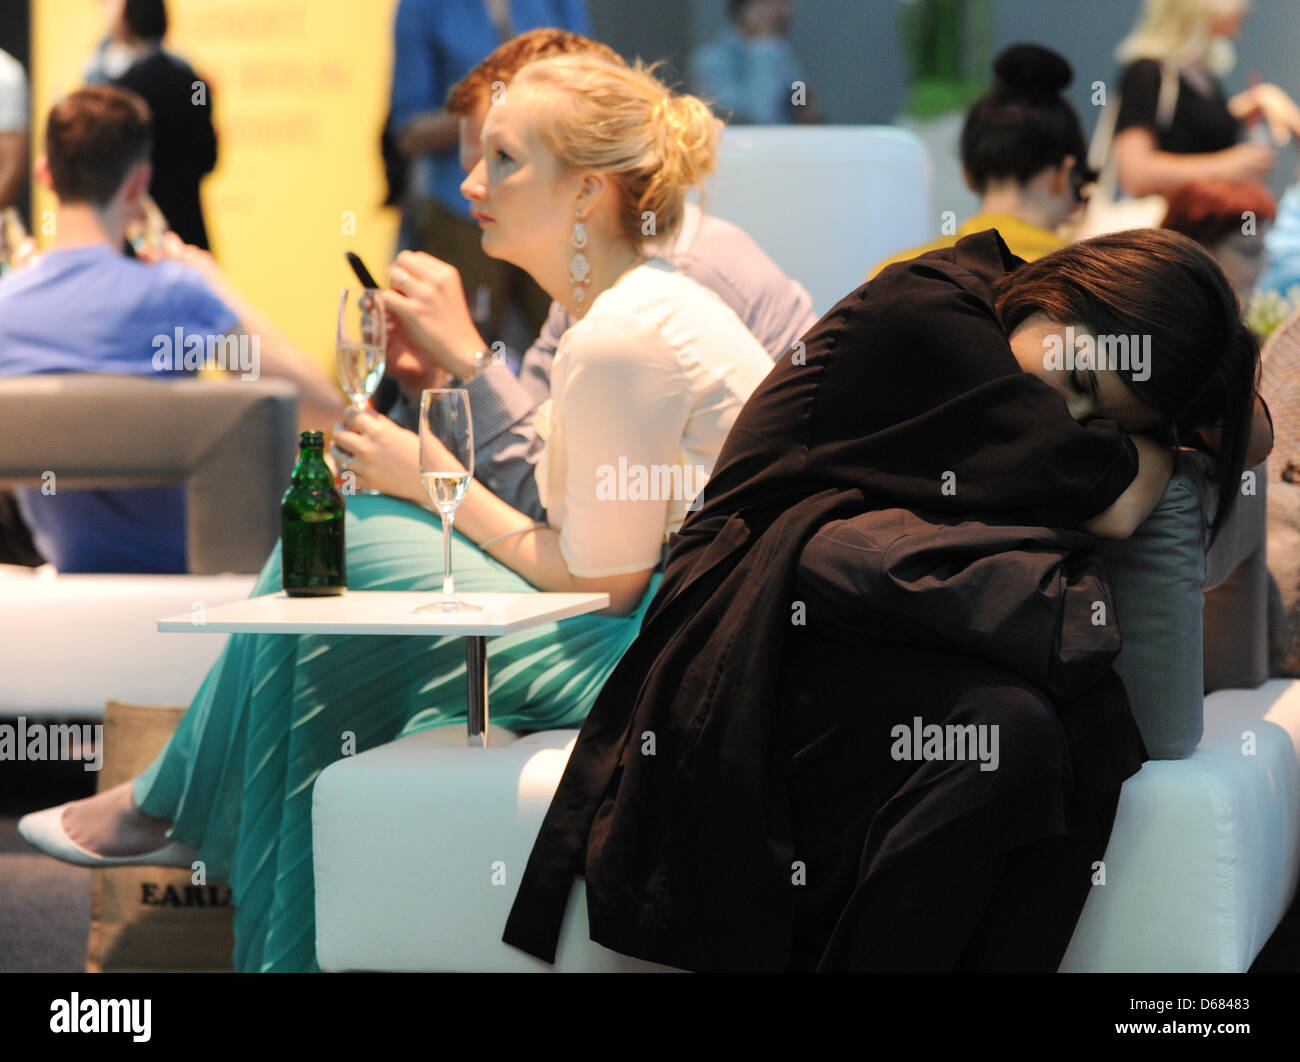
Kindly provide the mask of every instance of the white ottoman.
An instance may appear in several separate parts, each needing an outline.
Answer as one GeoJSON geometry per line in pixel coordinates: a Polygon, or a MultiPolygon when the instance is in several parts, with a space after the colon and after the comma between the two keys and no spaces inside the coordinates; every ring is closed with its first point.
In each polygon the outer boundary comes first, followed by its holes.
{"type": "Polygon", "coordinates": [[[48,567],[34,570],[4,566],[0,576],[0,716],[102,716],[108,698],[136,704],[188,705],[228,638],[208,633],[180,634],[158,633],[155,622],[166,616],[189,613],[201,620],[203,609],[248,597],[255,583],[254,575],[63,575],[48,567]]]}
{"type": "MultiPolygon", "coordinates": [[[[312,799],[318,962],[323,970],[559,972],[643,972],[668,969],[616,953],[590,941],[583,883],[572,890],[554,967],[503,943],[500,939],[526,862],[577,735],[577,730],[544,731],[486,749],[467,749],[463,725],[422,732],[332,764],[317,778],[312,799]]],[[[498,727],[490,731],[489,742],[502,735],[498,727]]]]}
{"type": "Polygon", "coordinates": [[[1061,968],[1061,972],[1245,972],[1279,923],[1295,893],[1300,864],[1300,682],[1273,679],[1256,690],[1222,690],[1205,698],[1205,733],[1194,754],[1182,761],[1151,761],[1124,785],[1114,828],[1105,857],[1106,884],[1094,885],[1061,968]],[[1254,755],[1243,753],[1248,734],[1254,734],[1254,755]]]}

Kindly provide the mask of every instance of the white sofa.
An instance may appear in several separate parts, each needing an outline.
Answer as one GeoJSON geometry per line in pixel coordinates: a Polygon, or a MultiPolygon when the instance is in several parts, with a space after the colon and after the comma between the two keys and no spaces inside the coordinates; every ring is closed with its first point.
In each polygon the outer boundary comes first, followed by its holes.
{"type": "Polygon", "coordinates": [[[0,417],[7,427],[0,463],[0,486],[41,486],[45,471],[54,471],[57,490],[179,484],[185,486],[188,575],[90,575],[0,565],[0,716],[101,716],[108,698],[139,704],[188,704],[227,640],[208,634],[158,634],[158,618],[189,612],[201,621],[201,609],[246,597],[280,530],[280,501],[293,465],[297,427],[297,390],[284,380],[195,380],[83,374],[47,374],[0,379],[0,417]],[[85,425],[97,425],[92,445],[85,425]]]}
{"type": "MultiPolygon", "coordinates": [[[[1266,609],[1263,494],[1241,501],[1230,527],[1206,555],[1203,512],[1214,502],[1199,458],[1186,457],[1153,515],[1131,539],[1104,546],[1125,644],[1117,665],[1153,759],[1125,784],[1107,853],[1105,883],[1094,886],[1061,969],[1073,971],[1240,971],[1248,968],[1295,895],[1300,857],[1300,681],[1265,680],[1262,625],[1266,609]],[[1255,687],[1202,694],[1220,683],[1255,687]],[[1205,602],[1207,638],[1202,652],[1201,604],[1205,602]]],[[[332,764],[318,777],[313,800],[318,960],[325,970],[551,970],[550,966],[507,946],[499,940],[521,873],[577,731],[549,731],[524,737],[496,732],[494,748],[466,749],[461,727],[417,734],[332,764]],[[375,903],[375,867],[384,867],[384,903],[375,903]]],[[[571,893],[555,971],[639,970],[649,965],[612,953],[589,940],[582,880],[571,893]]]]}
{"type": "Polygon", "coordinates": [[[102,717],[107,698],[135,704],[187,705],[228,639],[210,634],[161,634],[156,630],[159,617],[189,613],[200,623],[205,609],[248,597],[256,578],[252,575],[60,575],[51,568],[26,569],[0,565],[0,675],[0,716],[102,717]]]}

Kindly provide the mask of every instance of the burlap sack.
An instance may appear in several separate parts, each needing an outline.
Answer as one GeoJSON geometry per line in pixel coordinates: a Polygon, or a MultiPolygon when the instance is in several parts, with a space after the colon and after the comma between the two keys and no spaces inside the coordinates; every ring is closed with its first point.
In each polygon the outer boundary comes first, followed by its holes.
{"type": "MultiPolygon", "coordinates": [[[[227,885],[209,880],[197,885],[194,870],[160,867],[124,867],[92,871],[92,913],[87,962],[87,972],[186,971],[232,971],[233,937],[231,891],[227,885]]],[[[173,734],[185,709],[181,707],[137,706],[108,701],[104,724],[105,754],[98,784],[100,792],[137,776],[151,763],[173,734]]]]}

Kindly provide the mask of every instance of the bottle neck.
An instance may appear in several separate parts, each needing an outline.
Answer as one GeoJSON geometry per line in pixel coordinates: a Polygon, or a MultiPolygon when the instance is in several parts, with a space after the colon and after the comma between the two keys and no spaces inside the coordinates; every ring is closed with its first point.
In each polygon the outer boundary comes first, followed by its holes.
{"type": "Polygon", "coordinates": [[[318,479],[333,486],[333,478],[323,456],[322,446],[309,444],[300,446],[300,456],[294,472],[294,479],[307,481],[311,486],[318,479]]]}

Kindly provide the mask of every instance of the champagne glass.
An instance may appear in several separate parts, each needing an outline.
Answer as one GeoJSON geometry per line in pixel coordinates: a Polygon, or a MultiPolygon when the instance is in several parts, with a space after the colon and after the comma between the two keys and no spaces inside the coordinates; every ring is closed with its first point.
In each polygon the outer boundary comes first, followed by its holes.
{"type": "Polygon", "coordinates": [[[384,306],[378,289],[343,289],[340,299],[336,345],[338,374],[342,389],[357,410],[361,410],[374,393],[385,370],[387,334],[384,306]]]}
{"type": "MultiPolygon", "coordinates": [[[[345,288],[341,293],[338,320],[336,346],[338,376],[342,389],[355,409],[362,410],[378,387],[386,366],[387,331],[384,305],[378,289],[345,288]]],[[[364,488],[356,493],[375,495],[381,492],[364,488]]]]}
{"type": "Polygon", "coordinates": [[[415,612],[452,612],[481,611],[478,606],[456,599],[451,556],[454,514],[470,485],[474,466],[474,447],[469,397],[467,389],[426,389],[422,392],[419,422],[420,470],[422,482],[433,506],[441,514],[444,536],[444,569],[441,601],[415,608],[415,612]]]}

